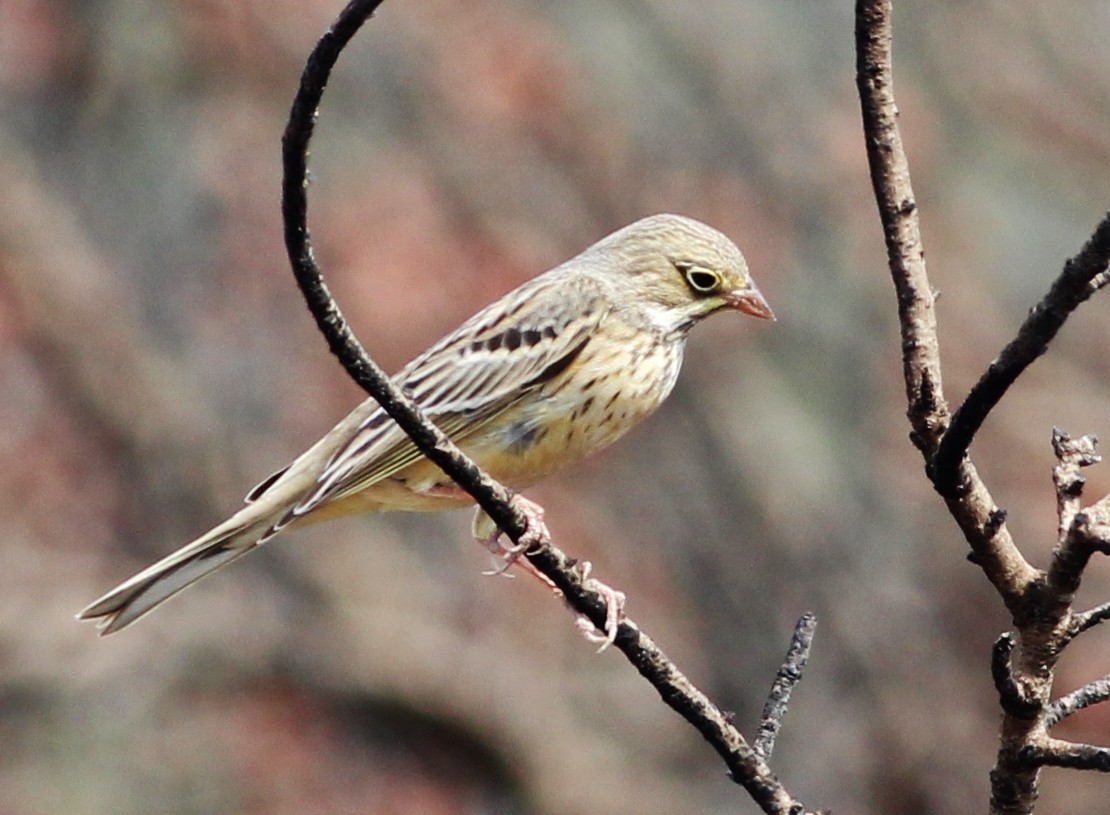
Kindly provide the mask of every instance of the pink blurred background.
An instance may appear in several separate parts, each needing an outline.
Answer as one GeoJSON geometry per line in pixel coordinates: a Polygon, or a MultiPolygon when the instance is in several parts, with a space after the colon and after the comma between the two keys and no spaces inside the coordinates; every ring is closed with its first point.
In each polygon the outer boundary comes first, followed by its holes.
{"type": "MultiPolygon", "coordinates": [[[[616,652],[596,656],[561,605],[531,581],[483,578],[487,560],[469,538],[469,515],[359,517],[288,535],[182,596],[132,629],[103,641],[72,615],[107,588],[221,520],[252,485],[313,442],[360,399],[316,333],[284,262],[278,208],[279,140],[304,57],[340,7],[337,2],[0,0],[0,528],[0,814],[127,813],[755,813],[708,747],[661,704],[616,652]]],[[[987,667],[989,646],[1008,621],[924,476],[905,423],[894,303],[859,130],[850,3],[416,0],[386,3],[339,62],[313,147],[310,226],[330,283],[372,354],[393,370],[489,300],[636,217],[667,210],[705,219],[737,240],[780,320],[773,326],[720,317],[694,332],[679,389],[661,412],[613,450],[533,490],[559,543],[629,595],[628,610],[750,734],[797,615],[810,608],[820,616],[817,644],[773,761],[785,784],[808,804],[844,813],[934,813],[984,810],[999,714],[987,667]]],[[[896,10],[896,84],[939,306],[948,398],[958,400],[1097,223],[1110,191],[1110,5],[1082,0],[1062,14],[1047,5],[1019,2],[900,4],[896,10]]],[[[1049,429],[1110,434],[1110,299],[1086,304],[990,419],[972,452],[1031,560],[1043,566],[1055,535],[1049,429]]],[[[1105,778],[1048,772],[1040,812],[1088,813],[1105,806],[1105,778]]],[[[1094,630],[1072,648],[1060,669],[1061,692],[1107,672],[1109,632],[1094,630]]],[[[1078,714],[1059,735],[1106,743],[1110,709],[1078,714]]],[[[1085,606],[1110,597],[1107,563],[1095,561],[1080,595],[1085,606]]],[[[1110,491],[1106,467],[1089,472],[1091,499],[1110,491]]]]}

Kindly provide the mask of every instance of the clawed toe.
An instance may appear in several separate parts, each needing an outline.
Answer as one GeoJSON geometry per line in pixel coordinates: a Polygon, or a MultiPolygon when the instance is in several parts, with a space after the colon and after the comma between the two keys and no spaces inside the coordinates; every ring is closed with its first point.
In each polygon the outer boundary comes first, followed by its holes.
{"type": "Polygon", "coordinates": [[[578,567],[584,587],[601,595],[606,605],[606,617],[604,630],[598,630],[591,620],[582,615],[578,616],[576,624],[588,641],[599,645],[598,653],[603,652],[614,643],[621,623],[625,619],[624,610],[627,596],[622,592],[600,581],[589,576],[593,565],[588,561],[583,561],[578,567]]]}
{"type": "Polygon", "coordinates": [[[549,537],[549,533],[543,520],[544,511],[542,506],[520,495],[515,495],[515,503],[525,517],[526,527],[519,540],[511,545],[503,544],[501,540],[503,533],[486,513],[480,507],[476,512],[472,525],[473,536],[495,557],[495,563],[493,568],[482,573],[486,575],[504,575],[515,564],[521,561],[523,555],[549,537]]]}
{"type": "MultiPolygon", "coordinates": [[[[544,510],[540,505],[520,495],[516,495],[514,500],[526,519],[526,529],[517,542],[509,545],[502,542],[502,532],[485,512],[479,508],[473,521],[472,530],[476,538],[493,557],[493,567],[482,573],[488,576],[514,576],[508,571],[518,563],[561,597],[561,593],[547,577],[533,567],[524,555],[550,537],[544,521],[544,510]]],[[[579,615],[575,624],[589,641],[600,645],[598,652],[602,652],[614,643],[621,623],[624,619],[625,594],[590,576],[592,567],[589,561],[583,561],[576,566],[584,586],[601,595],[606,606],[605,626],[601,631],[586,617],[579,615]]]]}

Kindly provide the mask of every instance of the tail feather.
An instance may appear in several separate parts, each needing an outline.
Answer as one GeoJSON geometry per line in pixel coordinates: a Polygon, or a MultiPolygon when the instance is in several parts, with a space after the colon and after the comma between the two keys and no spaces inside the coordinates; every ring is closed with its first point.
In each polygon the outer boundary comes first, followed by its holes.
{"type": "Polygon", "coordinates": [[[210,573],[253,549],[270,529],[269,519],[239,519],[245,510],[204,535],[135,575],[90,605],[78,615],[80,619],[97,621],[101,635],[106,635],[126,627],[178,592],[210,573]]]}
{"type": "Polygon", "coordinates": [[[97,620],[101,635],[110,634],[127,626],[175,594],[213,571],[245,554],[286,527],[303,519],[291,517],[291,511],[315,483],[324,467],[339,446],[345,443],[349,423],[360,419],[357,411],[287,467],[270,476],[248,494],[246,506],[204,535],[135,575],[90,605],[78,615],[80,619],[97,620]]]}

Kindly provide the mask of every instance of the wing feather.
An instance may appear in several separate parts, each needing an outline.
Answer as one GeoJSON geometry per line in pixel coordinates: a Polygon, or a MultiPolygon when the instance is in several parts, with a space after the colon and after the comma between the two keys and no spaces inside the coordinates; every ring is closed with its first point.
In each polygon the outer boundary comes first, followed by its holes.
{"type": "MultiPolygon", "coordinates": [[[[399,372],[395,379],[450,438],[458,442],[485,425],[549,378],[562,371],[584,347],[605,316],[607,301],[599,284],[587,279],[580,285],[566,286],[566,279],[550,272],[526,284],[477,314],[399,372]]],[[[329,500],[344,497],[391,476],[418,460],[422,455],[404,432],[378,407],[365,418],[349,441],[335,451],[311,492],[292,510],[293,517],[305,514],[329,500]]]]}

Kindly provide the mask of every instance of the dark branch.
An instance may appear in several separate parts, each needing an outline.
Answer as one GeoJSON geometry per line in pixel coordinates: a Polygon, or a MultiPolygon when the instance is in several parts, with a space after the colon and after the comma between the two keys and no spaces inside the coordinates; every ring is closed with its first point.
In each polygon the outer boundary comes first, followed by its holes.
{"type": "Polygon", "coordinates": [[[1110,601],[1081,613],[1073,614],[1072,618],[1071,635],[1073,637],[1107,621],[1110,620],[1110,601]]]}
{"type": "Polygon", "coordinates": [[[470,492],[497,525],[515,542],[527,529],[527,518],[511,504],[511,493],[479,470],[453,443],[426,418],[416,404],[392,384],[385,372],[370,359],[333,298],[314,259],[307,222],[307,154],[322,93],[341,51],[383,0],[353,0],[343,11],[331,29],[321,39],[308,59],[283,139],[283,191],[282,205],[286,246],[295,277],[320,331],[324,334],[330,349],[353,379],[382,406],[383,410],[408,434],[427,457],[450,474],[458,473],[457,482],[470,492]]]}
{"type": "Polygon", "coordinates": [[[1011,659],[1015,644],[1014,635],[1008,632],[999,637],[992,648],[991,661],[991,675],[1000,699],[1000,705],[1006,713],[1023,720],[1032,720],[1040,714],[1042,707],[1038,700],[1030,695],[1015,679],[1011,659]]]}
{"type": "Polygon", "coordinates": [[[777,674],[764,707],[758,734],[753,745],[755,752],[765,760],[770,761],[776,740],[781,728],[793,689],[801,679],[808,659],[816,629],[817,619],[815,614],[808,612],[799,617],[783,664],[777,674]]]}
{"type": "MultiPolygon", "coordinates": [[[[1110,510],[1098,505],[1082,512],[1071,496],[1062,502],[1062,515],[1068,516],[1050,575],[1035,570],[1018,550],[1007,527],[1004,512],[996,504],[966,452],[973,435],[1009,385],[1042,352],[1074,308],[1107,283],[1110,254],[1110,215],[1103,221],[1081,253],[1069,262],[1044,301],[1033,310],[1018,336],[993,363],[955,416],[950,414],[943,394],[934,294],[927,275],[916,204],[907,159],[899,131],[892,73],[891,0],[856,0],[857,81],[869,167],[887,249],[889,269],[897,297],[904,378],[912,440],[924,457],[927,473],[971,547],[970,559],[983,570],[1010,612],[1022,640],[1006,635],[997,642],[992,657],[992,672],[1004,712],[997,763],[991,773],[991,812],[1029,815],[1038,795],[1038,768],[1046,763],[1102,769],[1102,748],[1045,749],[1041,719],[1059,653],[1078,624],[1070,615],[1071,595],[1092,552],[1110,550],[1110,510]],[[1030,750],[1039,750],[1037,763],[1022,757],[1030,750]]],[[[1077,491],[1081,482],[1071,478],[1069,490],[1077,491]]]]}
{"type": "Polygon", "coordinates": [[[1046,601],[1053,604],[1057,613],[1063,617],[1071,605],[1090,557],[1097,552],[1110,554],[1110,520],[1105,516],[1110,513],[1097,511],[1109,507],[1096,505],[1087,511],[1076,513],[1062,543],[1054,549],[1052,562],[1049,568],[1047,582],[1052,594],[1046,601]]]}
{"type": "MultiPolygon", "coordinates": [[[[317,323],[332,350],[352,378],[381,405],[384,411],[409,435],[420,450],[473,497],[514,544],[528,531],[528,519],[514,504],[511,492],[484,473],[449,440],[367,355],[328,290],[313,256],[307,222],[306,174],[308,145],[324,88],[341,51],[382,0],[353,0],[318,44],[307,62],[283,140],[283,212],[286,244],[296,280],[317,323]]],[[[626,618],[620,625],[614,643],[654,687],[666,703],[686,718],[722,756],[732,776],[767,813],[799,815],[805,808],[784,789],[765,762],[714,704],[700,692],[632,621],[626,618]]],[[[606,604],[601,594],[589,588],[589,582],[572,560],[552,545],[545,533],[535,548],[525,554],[531,563],[554,583],[572,607],[603,631],[606,623],[606,604]]]]}
{"type": "Polygon", "coordinates": [[[933,461],[934,479],[946,483],[956,481],[958,466],[986,417],[1021,373],[1042,354],[1073,311],[1105,283],[1110,256],[1110,213],[1107,213],[1081,251],[1065,263],[1064,269],[1042,301],[1033,308],[1015,337],[991,364],[953,416],[950,424],[942,439],[933,461]]]}
{"type": "Polygon", "coordinates": [[[1045,745],[1031,745],[1021,750],[1018,756],[1018,761],[1032,767],[1054,766],[1079,770],[1090,770],[1102,772],[1110,772],[1110,748],[1102,746],[1069,742],[1050,738],[1045,745]]]}
{"type": "Polygon", "coordinates": [[[1044,724],[1046,729],[1054,726],[1064,719],[1087,707],[1105,702],[1110,698],[1110,674],[1084,686],[1052,702],[1046,709],[1044,724]]]}

